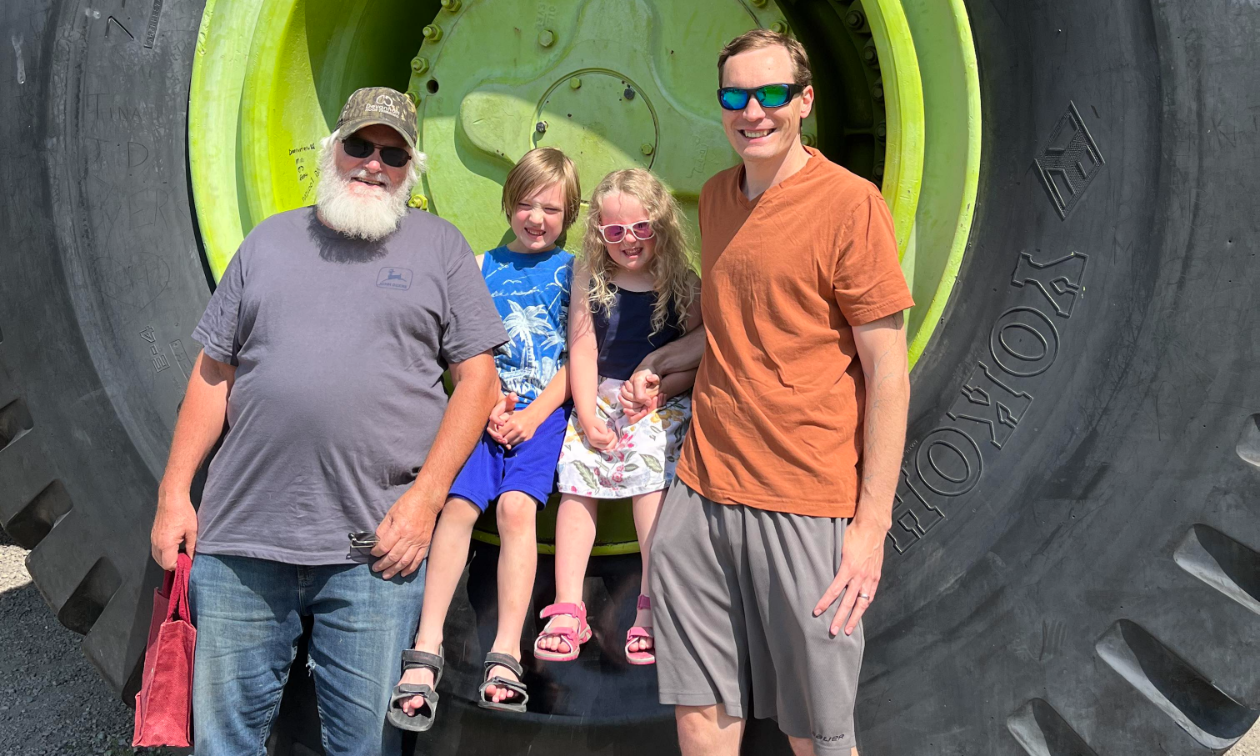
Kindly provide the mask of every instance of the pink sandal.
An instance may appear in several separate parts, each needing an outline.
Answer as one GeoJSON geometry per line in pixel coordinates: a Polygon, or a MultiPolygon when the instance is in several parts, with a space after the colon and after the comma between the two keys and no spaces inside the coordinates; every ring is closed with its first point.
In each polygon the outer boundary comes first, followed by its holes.
{"type": "MultiPolygon", "coordinates": [[[[635,626],[628,631],[625,649],[627,661],[633,665],[651,665],[655,663],[654,649],[646,651],[632,651],[629,646],[637,640],[644,639],[650,640],[654,639],[651,627],[635,626]]],[[[636,610],[651,610],[651,598],[645,595],[640,595],[637,601],[636,610]]]]}
{"type": "Polygon", "coordinates": [[[542,660],[563,662],[577,660],[581,645],[591,639],[592,631],[587,622],[587,612],[584,603],[578,603],[556,603],[548,606],[541,612],[540,617],[546,619],[557,616],[570,616],[578,619],[578,627],[552,629],[550,621],[534,643],[534,656],[542,660]],[[540,642],[549,638],[559,638],[565,641],[568,647],[567,651],[554,651],[540,647],[540,642]]]}

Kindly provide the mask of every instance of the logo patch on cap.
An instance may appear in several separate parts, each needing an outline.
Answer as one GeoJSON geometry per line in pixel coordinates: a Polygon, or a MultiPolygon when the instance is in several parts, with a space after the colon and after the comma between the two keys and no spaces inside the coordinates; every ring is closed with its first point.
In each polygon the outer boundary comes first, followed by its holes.
{"type": "Polygon", "coordinates": [[[401,112],[393,97],[386,94],[381,94],[376,97],[375,103],[367,104],[364,109],[367,113],[379,112],[377,113],[384,113],[396,118],[402,118],[401,112]]]}

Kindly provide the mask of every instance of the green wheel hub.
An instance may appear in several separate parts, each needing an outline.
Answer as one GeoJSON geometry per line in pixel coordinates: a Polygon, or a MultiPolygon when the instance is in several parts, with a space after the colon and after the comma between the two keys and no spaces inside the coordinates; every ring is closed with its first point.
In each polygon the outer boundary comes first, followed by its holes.
{"type": "MultiPolygon", "coordinates": [[[[699,189],[710,175],[738,161],[724,137],[715,100],[717,52],[728,39],[757,26],[791,31],[810,51],[817,95],[815,113],[803,124],[803,139],[859,174],[879,183],[893,213],[904,270],[918,304],[908,316],[911,365],[922,355],[948,301],[969,237],[980,159],[980,105],[975,53],[962,0],[715,0],[698,4],[661,0],[557,0],[531,5],[499,0],[208,0],[200,30],[190,98],[189,151],[195,204],[207,262],[216,280],[248,231],[269,215],[313,202],[320,140],[329,134],[346,96],[360,86],[385,85],[406,91],[418,105],[421,145],[430,166],[412,201],[456,223],[476,250],[497,246],[509,233],[499,205],[502,182],[514,161],[534,146],[558,146],[576,160],[586,193],[611,169],[633,166],[649,167],[666,183],[694,222],[699,189]]],[[[637,549],[628,506],[602,506],[595,553],[625,553],[637,549]]],[[[539,522],[540,543],[553,536],[555,506],[539,522]]],[[[572,234],[567,246],[575,249],[581,234],[572,234]]]]}
{"type": "MultiPolygon", "coordinates": [[[[506,225],[499,207],[500,186],[516,159],[535,146],[559,146],[577,162],[582,186],[587,193],[611,170],[632,166],[651,168],[663,180],[694,221],[698,194],[705,179],[738,160],[724,136],[715,100],[714,61],[724,42],[751,28],[786,23],[774,4],[763,3],[760,8],[733,0],[698,3],[652,2],[648,0],[560,0],[525,10],[514,0],[476,0],[437,14],[413,61],[408,92],[418,104],[422,144],[431,164],[423,183],[430,207],[459,226],[475,249],[493,248],[503,237],[506,225]]],[[[812,136],[815,130],[812,117],[804,129],[812,136]]],[[[575,233],[571,248],[580,242],[575,233]]]]}

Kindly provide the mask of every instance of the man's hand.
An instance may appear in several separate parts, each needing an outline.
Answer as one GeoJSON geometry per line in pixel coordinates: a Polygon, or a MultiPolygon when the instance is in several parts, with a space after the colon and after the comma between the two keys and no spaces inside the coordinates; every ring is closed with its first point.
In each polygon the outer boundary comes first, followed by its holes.
{"type": "Polygon", "coordinates": [[[660,385],[661,379],[659,375],[647,369],[639,369],[626,381],[622,384],[619,397],[624,413],[630,424],[635,423],[647,415],[659,408],[660,385]]]}
{"type": "Polygon", "coordinates": [[[845,635],[851,635],[866,610],[873,601],[881,576],[887,530],[873,526],[866,522],[855,519],[846,528],[843,539],[841,565],[838,573],[814,609],[813,616],[819,616],[843,594],[843,599],[831,623],[830,632],[833,636],[838,634],[843,626],[845,635]]]}
{"type": "Polygon", "coordinates": [[[175,570],[178,554],[182,544],[190,557],[194,555],[198,530],[197,514],[192,504],[188,490],[176,493],[160,488],[157,512],[151,532],[151,552],[153,557],[163,570],[171,571],[175,570]]]}
{"type": "MultiPolygon", "coordinates": [[[[487,351],[449,366],[454,388],[435,437],[415,482],[392,506],[376,530],[378,541],[370,553],[379,559],[371,566],[387,580],[399,575],[407,576],[415,573],[427,555],[436,519],[445,502],[451,483],[473,449],[499,394],[499,382],[491,352],[487,351]]],[[[499,400],[506,403],[512,396],[499,400]]]]}
{"type": "Polygon", "coordinates": [[[609,451],[616,447],[619,440],[618,434],[608,427],[606,423],[598,417],[592,418],[585,418],[579,417],[579,421],[582,426],[588,446],[597,451],[609,451]]]}
{"type": "Polygon", "coordinates": [[[443,505],[446,491],[436,492],[431,487],[418,480],[390,509],[376,531],[378,542],[371,552],[372,556],[381,557],[372,566],[373,571],[382,573],[382,577],[388,580],[399,574],[407,576],[415,572],[426,557],[437,516],[443,505]]]}

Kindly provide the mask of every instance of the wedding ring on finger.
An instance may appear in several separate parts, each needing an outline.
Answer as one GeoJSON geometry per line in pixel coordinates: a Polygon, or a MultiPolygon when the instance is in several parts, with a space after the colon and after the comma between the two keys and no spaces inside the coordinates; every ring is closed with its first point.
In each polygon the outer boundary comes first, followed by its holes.
{"type": "Polygon", "coordinates": [[[861,599],[868,600],[868,602],[871,598],[869,594],[861,593],[859,595],[860,600],[861,599]]]}

